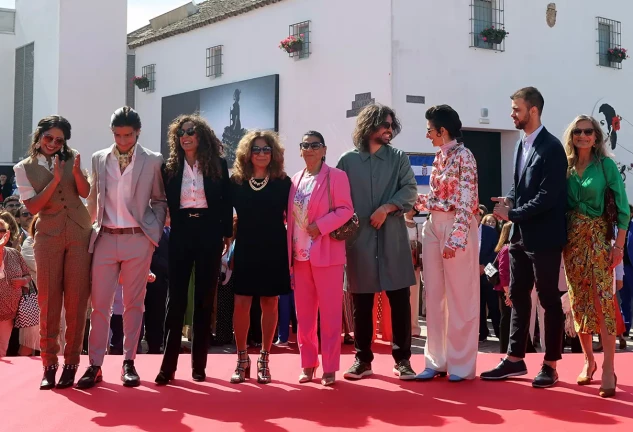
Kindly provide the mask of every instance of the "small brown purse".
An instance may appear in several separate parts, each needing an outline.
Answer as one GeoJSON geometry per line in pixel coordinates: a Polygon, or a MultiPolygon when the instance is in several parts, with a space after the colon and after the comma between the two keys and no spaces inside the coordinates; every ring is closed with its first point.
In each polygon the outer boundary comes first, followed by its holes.
{"type": "MultiPolygon", "coordinates": [[[[352,217],[342,226],[338,228],[330,233],[330,237],[336,240],[343,241],[350,239],[355,235],[359,228],[359,221],[358,217],[355,212],[352,217]]],[[[330,173],[328,170],[327,177],[327,184],[328,192],[329,208],[330,212],[334,210],[332,200],[330,188],[330,173]]]]}

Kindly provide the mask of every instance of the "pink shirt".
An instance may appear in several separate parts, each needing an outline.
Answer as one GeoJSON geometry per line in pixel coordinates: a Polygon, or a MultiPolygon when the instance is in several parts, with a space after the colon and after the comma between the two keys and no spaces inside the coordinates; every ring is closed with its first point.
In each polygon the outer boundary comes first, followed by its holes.
{"type": "Polygon", "coordinates": [[[467,242],[470,224],[472,219],[477,212],[479,203],[478,196],[478,183],[477,166],[474,156],[463,144],[452,141],[437,152],[433,163],[429,184],[430,193],[419,195],[415,208],[419,211],[428,211],[455,212],[455,221],[446,246],[452,249],[465,249],[467,242]]]}

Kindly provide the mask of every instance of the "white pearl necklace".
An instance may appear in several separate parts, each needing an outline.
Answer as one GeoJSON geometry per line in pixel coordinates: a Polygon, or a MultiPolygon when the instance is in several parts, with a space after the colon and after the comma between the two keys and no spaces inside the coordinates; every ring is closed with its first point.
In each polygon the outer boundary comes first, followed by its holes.
{"type": "Polygon", "coordinates": [[[252,178],[249,180],[249,184],[251,188],[255,191],[259,191],[263,189],[267,184],[269,180],[269,176],[267,175],[263,181],[259,182],[252,178]]]}

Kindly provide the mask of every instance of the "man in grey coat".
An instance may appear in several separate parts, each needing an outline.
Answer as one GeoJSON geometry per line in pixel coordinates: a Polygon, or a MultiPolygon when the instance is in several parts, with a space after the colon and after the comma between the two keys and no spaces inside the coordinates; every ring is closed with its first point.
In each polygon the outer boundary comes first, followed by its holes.
{"type": "Polygon", "coordinates": [[[416,379],[410,364],[411,348],[411,323],[410,286],[416,284],[407,231],[403,215],[411,210],[417,198],[417,189],[415,177],[406,154],[390,145],[391,139],[400,132],[401,127],[393,110],[385,106],[374,104],[368,106],[359,114],[353,137],[355,149],[343,154],[338,163],[338,168],[346,172],[349,178],[353,203],[360,222],[360,228],[355,239],[349,242],[347,249],[347,289],[352,295],[354,307],[354,324],[356,361],[344,375],[345,379],[359,379],[372,374],[371,364],[373,357],[371,346],[373,331],[373,309],[375,294],[385,290],[390,303],[393,335],[392,354],[396,363],[392,371],[403,380],[416,379]]]}

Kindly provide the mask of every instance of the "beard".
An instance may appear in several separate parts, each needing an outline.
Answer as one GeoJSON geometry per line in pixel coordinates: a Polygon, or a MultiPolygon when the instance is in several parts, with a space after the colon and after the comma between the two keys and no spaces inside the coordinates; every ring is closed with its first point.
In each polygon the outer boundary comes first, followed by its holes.
{"type": "Polygon", "coordinates": [[[529,111],[523,119],[518,119],[518,123],[515,126],[516,129],[520,130],[524,130],[526,126],[527,126],[531,119],[531,114],[530,116],[529,111]]]}

